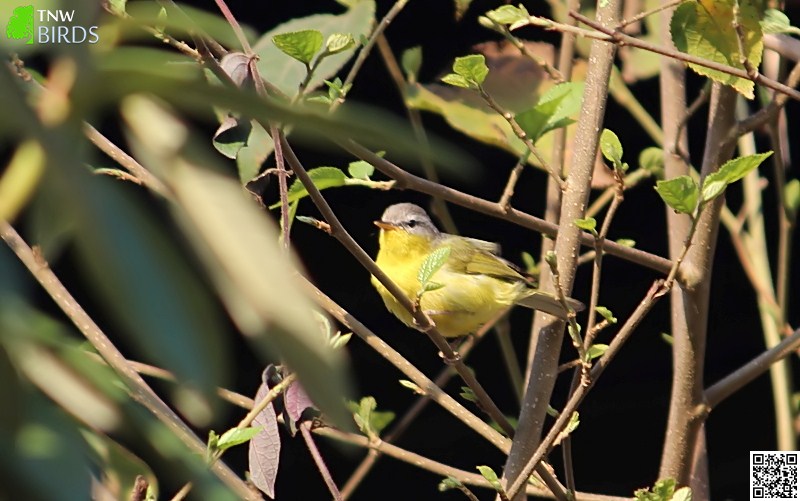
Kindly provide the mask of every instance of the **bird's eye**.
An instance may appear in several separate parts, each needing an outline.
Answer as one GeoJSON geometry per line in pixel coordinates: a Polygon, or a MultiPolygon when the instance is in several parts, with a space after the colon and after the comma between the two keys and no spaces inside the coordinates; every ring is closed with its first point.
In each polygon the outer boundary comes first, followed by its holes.
{"type": "Polygon", "coordinates": [[[409,228],[414,228],[417,224],[418,222],[419,221],[411,219],[413,220],[409,220],[407,224],[409,228]]]}

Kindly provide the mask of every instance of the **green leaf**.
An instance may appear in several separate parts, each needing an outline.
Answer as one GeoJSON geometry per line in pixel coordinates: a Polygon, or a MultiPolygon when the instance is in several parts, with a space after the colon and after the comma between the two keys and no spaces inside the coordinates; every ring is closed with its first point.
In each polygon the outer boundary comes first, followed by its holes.
{"type": "Polygon", "coordinates": [[[638,162],[641,169],[649,171],[656,174],[663,172],[664,164],[664,153],[662,149],[657,147],[648,147],[641,152],[639,156],[638,162]]]}
{"type": "Polygon", "coordinates": [[[438,491],[442,492],[453,489],[458,489],[464,485],[457,479],[451,476],[448,476],[441,481],[438,485],[438,491]]]}
{"type": "Polygon", "coordinates": [[[366,435],[370,437],[375,437],[379,436],[381,431],[394,419],[395,414],[389,411],[383,412],[376,411],[377,404],[374,397],[369,396],[362,398],[358,404],[351,401],[346,403],[348,408],[353,414],[353,417],[360,430],[366,435]]]}
{"type": "Polygon", "coordinates": [[[428,281],[430,282],[426,282],[423,288],[424,292],[429,292],[433,291],[438,290],[444,287],[444,284],[443,284],[436,282],[432,282],[428,281]]]}
{"type": "Polygon", "coordinates": [[[800,207],[800,180],[796,179],[793,179],[786,183],[784,190],[785,209],[793,219],[797,214],[800,207]]]}
{"type": "Polygon", "coordinates": [[[616,324],[618,320],[609,309],[603,306],[596,306],[595,311],[603,317],[607,321],[611,324],[616,324]]]}
{"type": "Polygon", "coordinates": [[[326,45],[326,52],[331,55],[340,53],[349,49],[355,47],[356,43],[352,35],[348,33],[345,34],[341,33],[334,33],[327,38],[326,45]]]}
{"type": "Polygon", "coordinates": [[[478,401],[477,397],[472,389],[467,386],[462,386],[461,391],[459,395],[466,400],[474,403],[478,401]]]}
{"type": "Polygon", "coordinates": [[[608,344],[596,344],[592,344],[586,352],[586,360],[592,360],[600,357],[606,352],[608,348],[608,344]]]}
{"type": "Polygon", "coordinates": [[[558,128],[567,126],[575,122],[569,117],[577,113],[579,109],[584,86],[582,83],[568,82],[551,87],[539,100],[535,106],[530,109],[516,115],[515,119],[531,140],[535,143],[546,133],[558,128]]]}
{"type": "Polygon", "coordinates": [[[521,254],[521,258],[526,272],[530,274],[537,274],[539,270],[534,258],[530,253],[523,251],[521,254]]]}
{"type": "Polygon", "coordinates": [[[674,342],[674,337],[667,333],[663,332],[661,334],[662,341],[663,339],[668,345],[672,346],[674,342]]]}
{"type": "Polygon", "coordinates": [[[483,465],[476,467],[479,472],[491,485],[495,490],[499,492],[503,490],[497,475],[491,467],[483,465]]]}
{"type": "Polygon", "coordinates": [[[563,433],[570,434],[575,431],[578,427],[580,423],[580,417],[578,412],[574,411],[570,418],[570,419],[563,433]]]}
{"type": "Polygon", "coordinates": [[[670,501],[692,501],[692,492],[691,487],[685,486],[675,491],[675,492],[672,496],[670,501]]]}
{"type": "Polygon", "coordinates": [[[322,46],[323,40],[323,35],[320,31],[312,29],[279,34],[272,37],[272,40],[276,47],[289,56],[307,65],[309,65],[314,57],[322,46]]]}
{"type": "Polygon", "coordinates": [[[374,172],[374,167],[366,161],[360,160],[349,163],[348,172],[352,178],[359,179],[369,179],[374,172]]]}
{"type": "Polygon", "coordinates": [[[615,241],[617,243],[624,246],[633,248],[636,244],[636,241],[632,239],[621,238],[615,241]]]}
{"type": "Polygon", "coordinates": [[[260,432],[264,428],[260,426],[253,426],[245,428],[231,428],[224,433],[218,438],[216,446],[220,451],[223,451],[237,445],[247,442],[260,432]]]}
{"type": "Polygon", "coordinates": [[[692,214],[697,206],[699,193],[699,189],[696,183],[691,177],[684,175],[668,180],[662,180],[657,182],[655,189],[668,206],[680,213],[692,214]]]}
{"type": "Polygon", "coordinates": [[[422,47],[418,45],[405,50],[401,56],[401,65],[406,75],[408,82],[413,83],[417,82],[418,75],[422,62],[422,47]]]}
{"type": "Polygon", "coordinates": [[[476,88],[476,86],[471,82],[464,77],[463,76],[451,73],[452,74],[448,74],[441,78],[441,81],[447,84],[457,87],[471,89],[476,88]]]}
{"type": "Polygon", "coordinates": [[[402,379],[398,381],[401,385],[409,389],[410,389],[416,393],[422,395],[426,394],[425,393],[419,386],[411,381],[402,379]]]}
{"type": "Polygon", "coordinates": [[[756,168],[767,158],[772,155],[772,151],[764,153],[746,156],[733,159],[727,162],[717,171],[710,174],[703,180],[702,191],[702,196],[703,202],[709,202],[721,194],[727,186],[741,179],[751,171],[756,168]]]}
{"type": "Polygon", "coordinates": [[[523,21],[527,20],[529,16],[527,11],[522,6],[518,7],[510,5],[504,5],[496,9],[486,12],[486,17],[499,24],[504,25],[510,25],[519,21],[523,21]]]}
{"type": "MultiPolygon", "coordinates": [[[[670,26],[673,41],[677,49],[692,55],[737,68],[744,69],[740,61],[739,42],[736,31],[732,27],[734,20],[734,5],[738,5],[738,21],[744,33],[743,43],[745,56],[753,68],[758,68],[761,62],[763,49],[763,37],[758,9],[751,0],[741,0],[737,2],[729,0],[702,0],[694,2],[684,2],[675,9],[670,26]]],[[[754,99],[754,81],[734,76],[691,63],[688,66],[698,73],[726,85],[730,86],[749,99],[754,99]]]]}
{"type": "Polygon", "coordinates": [[[791,25],[790,21],[787,15],[781,11],[776,9],[767,9],[764,14],[764,18],[760,22],[762,29],[765,34],[787,34],[800,35],[800,29],[791,25]]]}
{"type": "Polygon", "coordinates": [[[247,143],[249,137],[252,131],[252,125],[250,120],[239,120],[229,115],[222,123],[213,136],[213,146],[222,154],[228,158],[235,159],[241,150],[247,143]]]}
{"type": "Polygon", "coordinates": [[[462,77],[475,86],[481,85],[488,74],[489,70],[485,62],[485,57],[479,53],[462,57],[457,57],[453,65],[453,69],[454,73],[462,77]]]}
{"type": "Polygon", "coordinates": [[[450,254],[451,248],[448,246],[436,249],[427,256],[420,267],[417,277],[419,282],[423,285],[429,282],[430,278],[444,265],[450,254]]]}
{"type": "Polygon", "coordinates": [[[596,234],[596,226],[597,222],[595,218],[591,217],[586,218],[578,219],[574,219],[574,224],[579,228],[583,230],[593,232],[591,233],[596,234]]]}
{"type": "MultiPolygon", "coordinates": [[[[259,57],[257,64],[260,75],[290,97],[297,93],[299,85],[306,76],[306,68],[286,59],[285,55],[271,42],[273,36],[282,33],[306,30],[319,30],[325,38],[335,33],[350,33],[356,39],[369,34],[375,21],[375,2],[371,0],[352,1],[347,11],[339,15],[327,14],[316,14],[301,18],[293,19],[274,28],[262,36],[253,46],[253,50],[259,57]]],[[[314,73],[307,87],[309,91],[319,88],[325,80],[330,80],[343,68],[356,52],[356,47],[351,47],[339,53],[326,57],[316,65],[314,73]]]]}
{"type": "MultiPolygon", "coordinates": [[[[344,186],[347,178],[344,172],[337,168],[333,167],[319,167],[307,171],[314,184],[320,191],[328,188],[344,186]]],[[[287,191],[287,196],[289,204],[308,196],[307,190],[299,179],[295,179],[287,191]]],[[[279,202],[270,206],[270,210],[281,206],[279,202]]]]}
{"type": "Polygon", "coordinates": [[[618,137],[614,132],[608,129],[604,129],[601,135],[600,142],[600,148],[604,157],[614,164],[614,168],[619,168],[622,164],[623,149],[618,137]]]}

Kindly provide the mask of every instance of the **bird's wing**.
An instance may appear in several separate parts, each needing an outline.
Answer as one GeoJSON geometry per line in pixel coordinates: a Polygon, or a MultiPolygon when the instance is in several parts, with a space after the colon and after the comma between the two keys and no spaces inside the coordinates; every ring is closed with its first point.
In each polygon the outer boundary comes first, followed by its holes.
{"type": "Polygon", "coordinates": [[[494,254],[500,249],[498,244],[475,239],[451,235],[447,235],[440,243],[441,246],[449,246],[451,250],[448,266],[452,271],[461,273],[486,275],[505,280],[524,280],[523,275],[518,272],[514,265],[494,254]]]}

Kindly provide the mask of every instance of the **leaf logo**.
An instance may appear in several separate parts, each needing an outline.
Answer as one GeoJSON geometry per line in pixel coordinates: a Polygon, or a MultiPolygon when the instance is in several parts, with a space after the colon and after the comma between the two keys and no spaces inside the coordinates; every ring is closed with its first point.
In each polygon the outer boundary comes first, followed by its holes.
{"type": "Polygon", "coordinates": [[[15,8],[12,15],[9,20],[6,29],[6,34],[9,39],[21,40],[25,40],[25,44],[34,44],[34,5],[20,6],[15,8]]]}

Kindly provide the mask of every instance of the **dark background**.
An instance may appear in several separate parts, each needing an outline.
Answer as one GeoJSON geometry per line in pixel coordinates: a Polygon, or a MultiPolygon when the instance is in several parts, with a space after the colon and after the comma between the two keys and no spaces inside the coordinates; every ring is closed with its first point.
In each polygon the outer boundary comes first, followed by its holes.
{"type": "MultiPolygon", "coordinates": [[[[671,351],[660,335],[670,331],[668,300],[658,303],[581,406],[581,425],[573,435],[573,454],[578,488],[583,491],[625,496],[656,482],[666,422],[671,373],[671,351]]],[[[369,283],[369,277],[344,248],[327,235],[299,222],[293,226],[292,241],[314,283],[431,377],[444,367],[429,339],[401,325],[386,310],[369,283]]],[[[706,425],[712,499],[747,499],[749,451],[776,449],[770,382],[766,374],[714,409],[706,425]]],[[[721,230],[715,258],[705,380],[709,386],[764,350],[754,293],[742,270],[725,230],[721,230]]],[[[454,22],[452,1],[412,1],[386,32],[396,54],[421,44],[425,55],[419,81],[429,82],[448,69],[454,57],[469,54],[471,45],[500,38],[477,24],[476,17],[501,2],[475,1],[461,22],[454,22]]],[[[436,405],[430,405],[397,445],[470,472],[483,463],[501,471],[505,459],[497,450],[436,405]]],[[[372,223],[389,204],[408,200],[427,207],[429,197],[409,191],[380,192],[356,187],[325,190],[324,195],[353,236],[374,257],[378,237],[372,223]]],[[[467,181],[456,175],[443,175],[444,184],[487,199],[498,200],[515,160],[509,154],[476,142],[452,130],[439,116],[424,114],[427,130],[458,145],[483,166],[477,178],[467,181]]],[[[666,256],[664,205],[648,183],[628,192],[609,237],[635,239],[639,248],[666,256]]],[[[437,494],[438,476],[390,458],[382,458],[353,499],[417,498],[463,499],[460,493],[437,494]]],[[[354,336],[348,347],[360,395],[375,395],[380,410],[393,410],[400,417],[416,398],[396,381],[405,377],[354,336]]],[[[330,497],[300,438],[285,435],[276,495],[278,499],[326,499],[330,497]]],[[[502,243],[505,257],[519,263],[522,250],[539,257],[540,236],[516,226],[451,205],[452,214],[463,234],[502,243]]],[[[609,256],[605,261],[601,299],[622,321],[629,315],[658,274],[609,256]]],[[[334,1],[258,2],[232,1],[228,4],[238,19],[261,33],[286,20],[319,12],[342,12],[334,1]]],[[[504,413],[518,415],[518,406],[510,389],[495,338],[489,335],[467,361],[504,413]]],[[[357,78],[349,99],[367,102],[403,117],[402,101],[375,50],[357,78]]],[[[609,99],[607,126],[618,134],[625,149],[625,159],[634,166],[641,150],[653,144],[627,112],[609,99]]],[[[515,208],[537,215],[543,214],[546,174],[526,168],[513,199],[515,208]]],[[[342,486],[366,451],[318,439],[336,482],[342,486]]],[[[263,365],[244,342],[234,338],[239,368],[235,390],[254,395],[263,365]]],[[[526,354],[531,312],[519,310],[512,313],[512,335],[521,360],[526,354]]],[[[300,148],[306,169],[321,165],[346,166],[352,157],[300,148]]],[[[658,82],[654,79],[632,86],[637,98],[658,118],[658,82]]],[[[692,159],[699,164],[706,116],[704,109],[691,121],[692,159]]],[[[770,186],[763,194],[768,235],[777,235],[774,193],[770,186]]],[[[586,266],[579,271],[572,296],[587,302],[591,272],[586,266]]],[[[240,447],[227,452],[226,459],[238,472],[246,469],[246,449],[240,447]]],[[[565,400],[570,378],[561,377],[552,404],[558,409],[565,400]]],[[[800,245],[796,245],[792,284],[800,283],[800,245]]],[[[793,291],[790,324],[800,324],[797,292],[793,291]]],[[[525,32],[539,41],[558,42],[557,33],[525,32]]],[[[298,214],[319,216],[311,201],[302,201],[298,214]]],[[[704,81],[689,72],[691,100],[704,81]]],[[[798,155],[797,124],[789,122],[794,154],[798,155]]],[[[228,423],[219,423],[219,431],[237,423],[241,415],[231,410],[228,423]]],[[[526,2],[532,12],[547,14],[544,2],[526,2]]],[[[559,449],[549,458],[563,479],[559,449]]],[[[216,13],[213,1],[193,1],[194,5],[216,13]]],[[[69,251],[55,269],[71,269],[69,251]]],[[[798,116],[798,102],[787,105],[789,117],[798,116]]],[[[383,16],[392,3],[379,1],[378,16],[383,16]]],[[[455,396],[461,384],[455,379],[446,389],[455,396]]],[[[573,349],[565,343],[563,361],[573,358],[573,349]]],[[[165,492],[170,492],[169,475],[160,475],[165,492]]],[[[604,332],[598,342],[609,342],[613,329],[604,332]]],[[[482,500],[493,498],[487,490],[476,490],[482,500]]],[[[268,187],[266,197],[277,198],[275,185],[268,187]]],[[[735,188],[730,196],[732,207],[739,207],[735,188]]],[[[764,176],[771,180],[771,167],[765,163],[764,176]]],[[[758,136],[762,149],[766,149],[765,137],[758,136]]],[[[79,301],[92,304],[77,291],[79,301]]],[[[796,9],[788,14],[798,23],[796,9]]],[[[800,175],[796,166],[788,178],[800,175]]],[[[413,172],[418,166],[402,165],[413,172]]]]}

